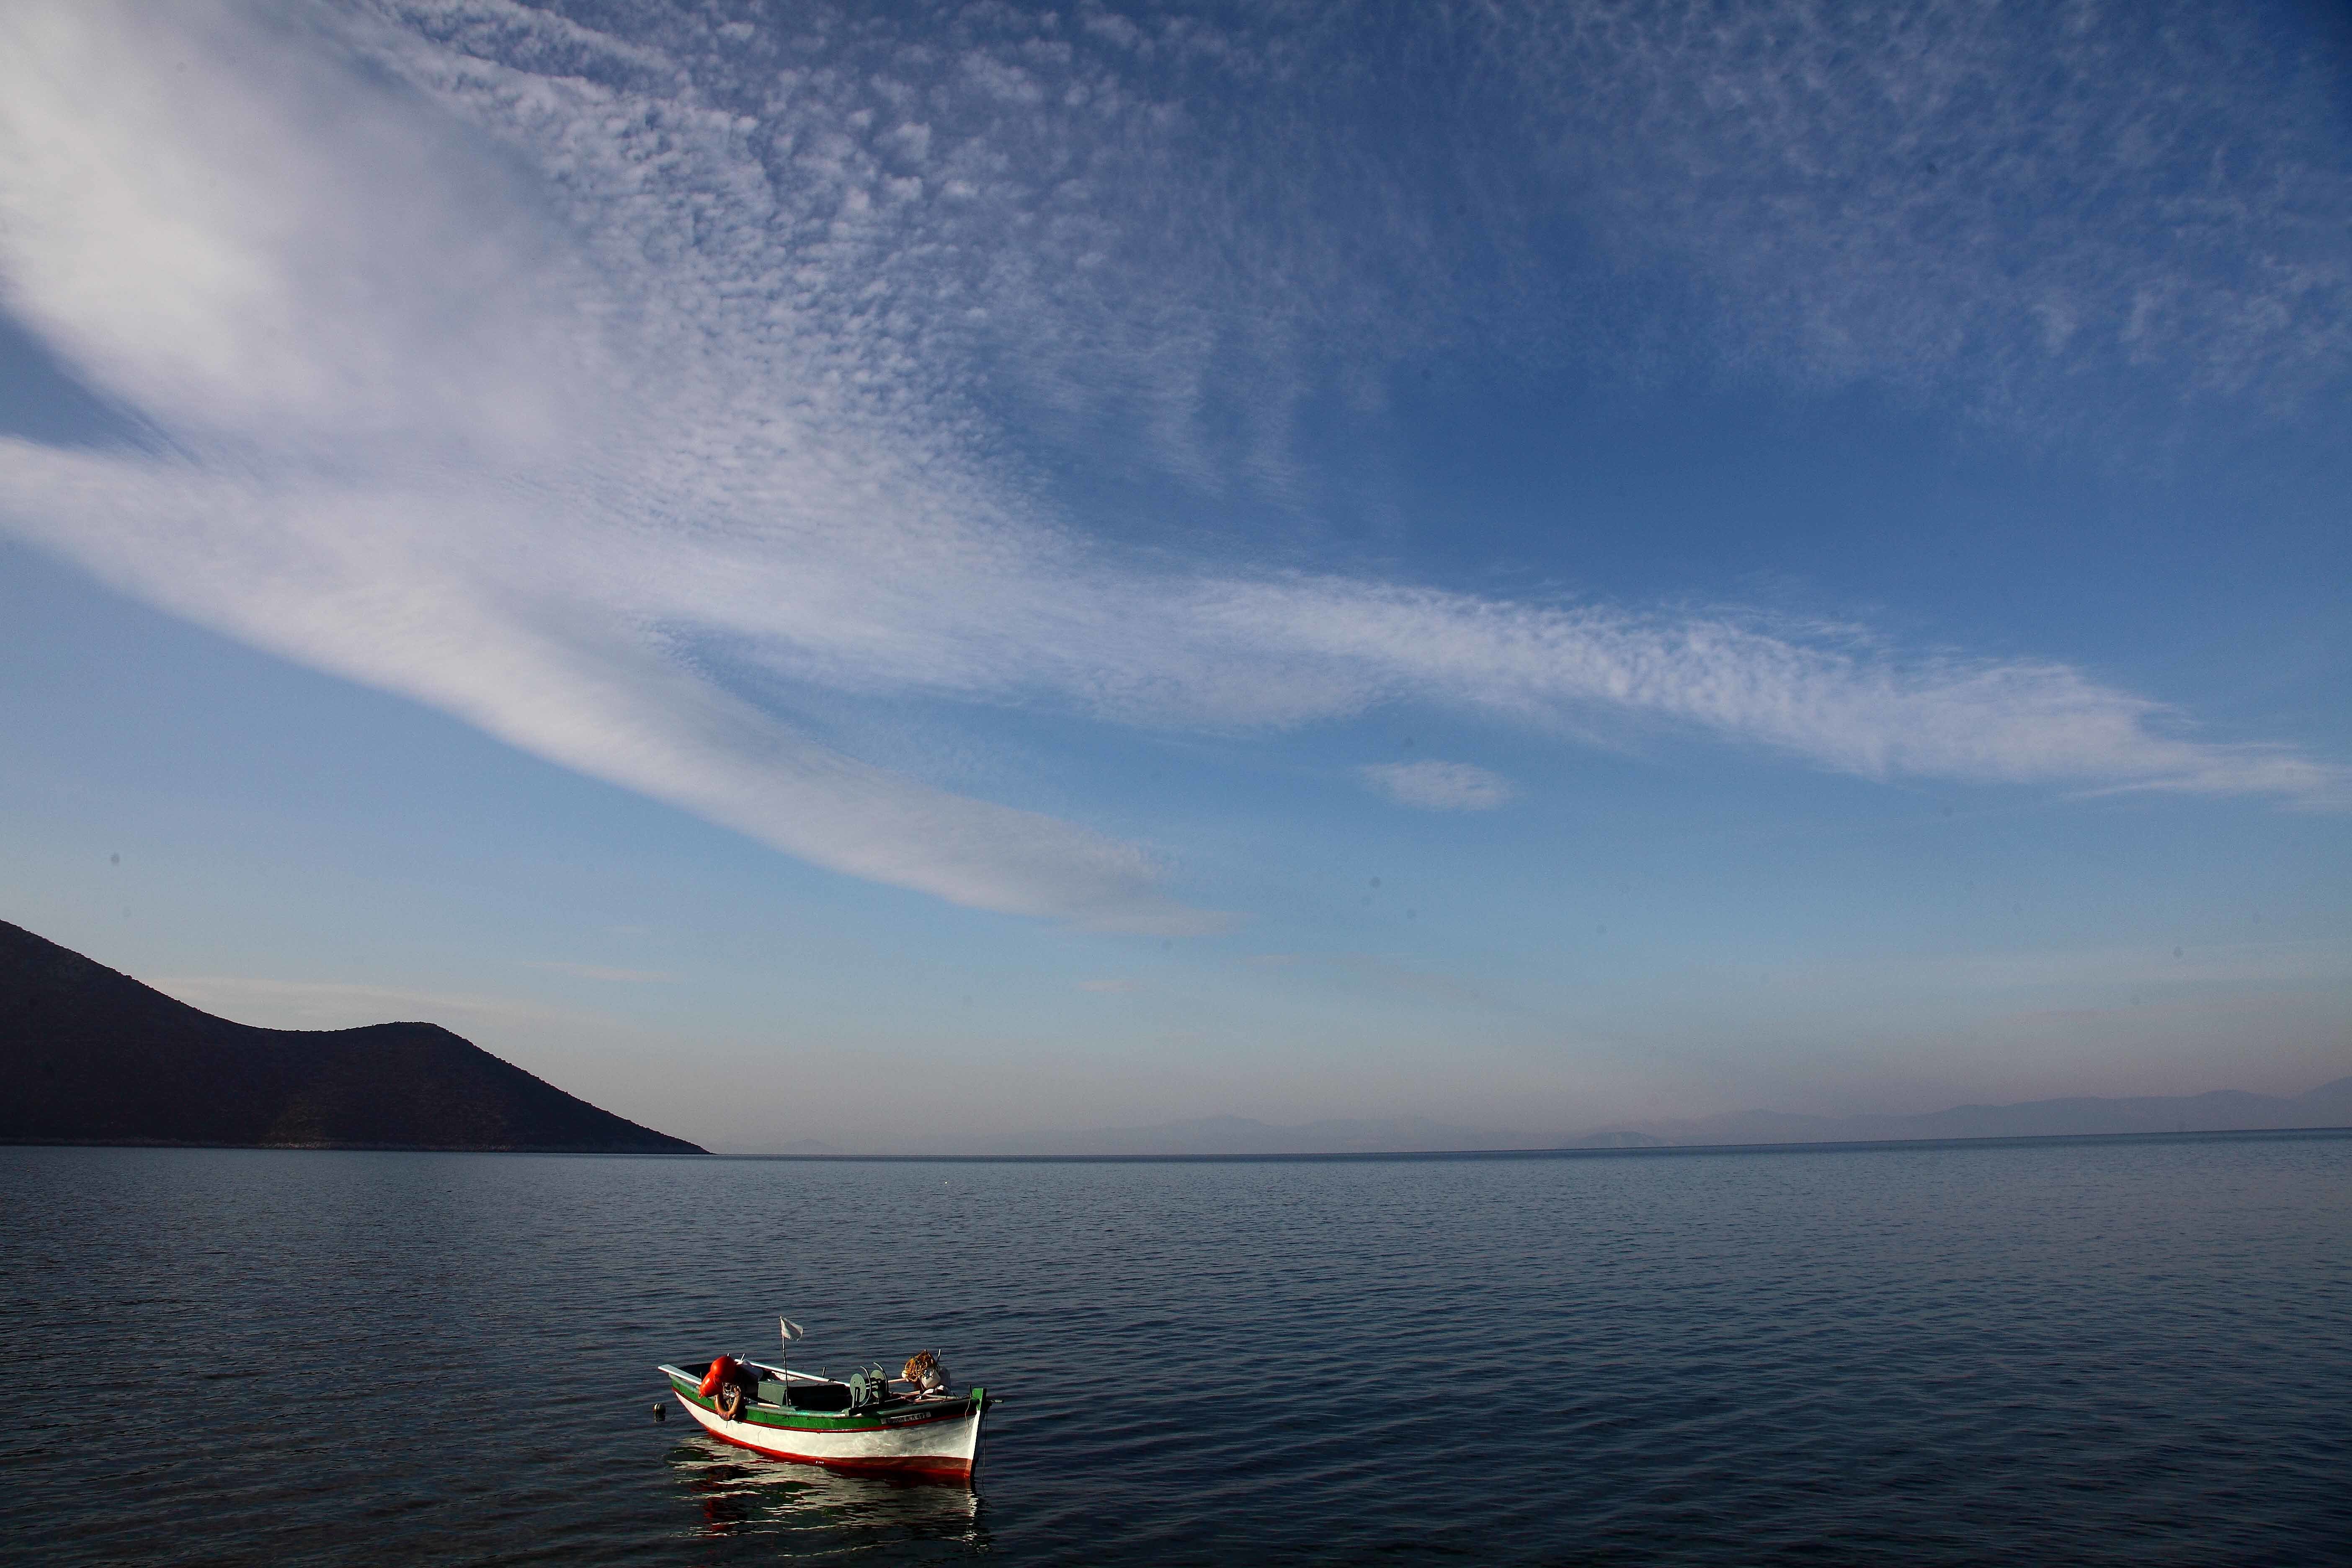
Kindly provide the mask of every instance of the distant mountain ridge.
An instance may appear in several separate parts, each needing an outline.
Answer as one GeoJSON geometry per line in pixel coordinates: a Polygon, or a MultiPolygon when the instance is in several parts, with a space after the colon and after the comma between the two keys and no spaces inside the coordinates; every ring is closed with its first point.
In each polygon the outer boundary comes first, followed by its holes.
{"type": "Polygon", "coordinates": [[[2177,1097],[2063,1098],[2000,1105],[1965,1105],[1934,1112],[1906,1115],[1875,1114],[1830,1117],[1754,1110],[1684,1121],[1627,1124],[1594,1130],[1575,1142],[1584,1147],[1672,1146],[2152,1133],[2188,1131],[2260,1131],[2352,1125],[2352,1076],[2291,1096],[2266,1096],[2229,1089],[2177,1097]]]}
{"type": "MultiPolygon", "coordinates": [[[[1971,1105],[1916,1115],[1813,1116],[1768,1111],[1741,1111],[1701,1119],[1611,1125],[1568,1136],[1451,1124],[1422,1118],[1330,1119],[1287,1126],[1228,1115],[1145,1126],[1049,1131],[909,1149],[904,1152],[992,1157],[1185,1157],[1688,1147],[2352,1127],[2352,1076],[2294,1096],[2266,1096],[2231,1090],[2176,1097],[2057,1099],[2003,1105],[1971,1105]]],[[[837,1156],[845,1151],[806,1142],[777,1152],[837,1156]]]]}
{"type": "Polygon", "coordinates": [[[1437,1152],[1509,1147],[1542,1147],[1558,1140],[1450,1124],[1416,1117],[1370,1120],[1328,1119],[1297,1125],[1276,1125],[1239,1116],[1225,1115],[1150,1126],[1055,1131],[957,1142],[953,1152],[981,1155],[1234,1155],[1316,1153],[1437,1152]]]}
{"type": "Polygon", "coordinates": [[[637,1124],[577,1099],[436,1025],[404,1021],[336,1031],[274,1030],[242,1025],[202,1012],[22,928],[0,921],[0,1142],[306,1147],[702,1153],[700,1147],[637,1124]]]}

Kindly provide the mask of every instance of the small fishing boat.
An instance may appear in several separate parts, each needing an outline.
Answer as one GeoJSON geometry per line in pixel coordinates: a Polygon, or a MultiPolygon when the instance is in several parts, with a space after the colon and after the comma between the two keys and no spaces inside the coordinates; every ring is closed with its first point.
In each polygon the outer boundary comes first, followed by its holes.
{"type": "MultiPolygon", "coordinates": [[[[839,1380],[735,1356],[659,1367],[686,1412],[714,1437],[773,1458],[857,1470],[879,1470],[971,1480],[977,1469],[982,1417],[993,1401],[979,1385],[956,1394],[935,1352],[924,1352],[910,1359],[896,1378],[876,1364],[839,1380]]],[[[782,1320],[786,1347],[801,1336],[798,1324],[782,1320]]]]}

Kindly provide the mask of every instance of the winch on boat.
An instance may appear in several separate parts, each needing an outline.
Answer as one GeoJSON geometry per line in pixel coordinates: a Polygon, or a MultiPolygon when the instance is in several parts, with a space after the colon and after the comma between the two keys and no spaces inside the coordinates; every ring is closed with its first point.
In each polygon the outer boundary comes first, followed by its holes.
{"type": "MultiPolygon", "coordinates": [[[[773,1458],[850,1468],[889,1469],[968,1479],[976,1472],[982,1419],[993,1400],[979,1385],[958,1396],[939,1352],[926,1349],[908,1358],[895,1378],[880,1363],[866,1365],[842,1380],[727,1354],[702,1363],[660,1366],[683,1406],[713,1436],[773,1458]]],[[[800,1325],[782,1318],[781,1325],[786,1348],[803,1336],[800,1325]]]]}

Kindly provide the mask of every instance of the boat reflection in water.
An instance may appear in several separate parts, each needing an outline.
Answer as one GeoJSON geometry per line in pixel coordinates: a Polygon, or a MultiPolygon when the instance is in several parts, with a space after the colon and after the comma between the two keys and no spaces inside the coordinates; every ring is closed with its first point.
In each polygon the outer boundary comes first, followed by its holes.
{"type": "Polygon", "coordinates": [[[980,1497],[964,1481],[883,1473],[844,1473],[815,1467],[767,1462],[747,1455],[740,1449],[698,1434],[683,1439],[667,1456],[683,1494],[699,1507],[702,1519],[693,1533],[709,1536],[762,1535],[801,1539],[810,1549],[829,1551],[872,1546],[893,1541],[920,1541],[986,1545],[980,1497]]]}

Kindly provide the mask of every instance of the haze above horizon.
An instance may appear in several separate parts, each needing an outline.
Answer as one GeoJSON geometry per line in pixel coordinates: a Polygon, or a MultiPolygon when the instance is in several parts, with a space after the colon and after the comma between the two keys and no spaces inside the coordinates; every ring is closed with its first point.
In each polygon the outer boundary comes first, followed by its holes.
{"type": "Polygon", "coordinates": [[[12,920],[225,1017],[289,1028],[429,1017],[598,1105],[710,1147],[874,1146],[1240,1116],[1570,1130],[1746,1110],[1898,1115],[2063,1095],[2294,1094],[2352,1070],[2352,21],[2318,7],[1906,3],[1852,17],[1797,5],[1264,8],[271,3],[16,5],[0,19],[0,849],[12,920]]]}

